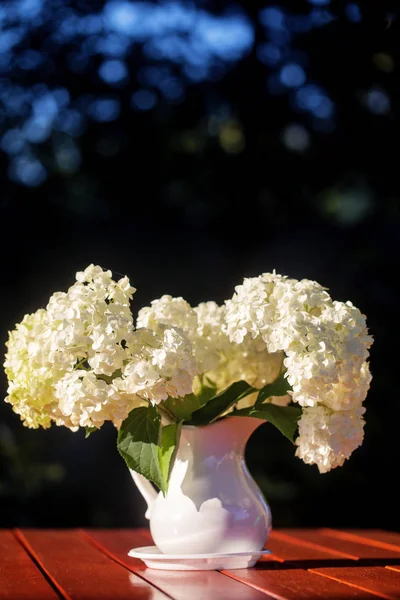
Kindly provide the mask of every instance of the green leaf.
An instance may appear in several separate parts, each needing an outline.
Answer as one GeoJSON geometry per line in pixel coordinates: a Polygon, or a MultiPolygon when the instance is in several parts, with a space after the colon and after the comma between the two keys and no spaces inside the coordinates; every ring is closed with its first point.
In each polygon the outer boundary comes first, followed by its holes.
{"type": "Polygon", "coordinates": [[[177,398],[169,397],[164,401],[160,403],[161,407],[165,406],[169,413],[178,421],[189,421],[194,411],[204,405],[205,400],[192,393],[183,397],[177,398]]]}
{"type": "Polygon", "coordinates": [[[98,428],[93,426],[94,427],[86,427],[85,429],[86,433],[85,435],[85,439],[89,437],[93,432],[98,431],[98,428]]]}
{"type": "Polygon", "coordinates": [[[160,464],[159,449],[162,440],[161,429],[161,418],[156,408],[151,405],[147,407],[139,407],[132,410],[122,424],[118,434],[117,447],[120,454],[124,459],[128,467],[142,475],[146,478],[151,481],[161,490],[165,493],[165,483],[160,464]]]}
{"type": "Polygon", "coordinates": [[[201,380],[201,386],[199,391],[196,395],[202,403],[204,405],[212,398],[217,394],[217,387],[208,377],[204,376],[201,380]]]}
{"type": "Polygon", "coordinates": [[[245,381],[237,381],[227,388],[209,400],[204,406],[193,412],[189,424],[192,425],[205,425],[214,421],[234,404],[243,398],[256,390],[245,381]]]}
{"type": "Polygon", "coordinates": [[[182,422],[181,423],[171,424],[162,428],[161,437],[161,446],[158,447],[158,452],[160,468],[165,490],[167,491],[171,471],[174,464],[179,443],[182,422]]]}
{"type": "Polygon", "coordinates": [[[159,405],[162,407],[164,406],[173,417],[178,421],[189,421],[194,411],[197,410],[206,404],[212,398],[216,395],[216,388],[213,382],[206,377],[199,376],[200,388],[197,394],[192,393],[180,398],[169,397],[159,405]]]}
{"type": "Polygon", "coordinates": [[[254,407],[243,409],[229,413],[233,416],[249,416],[262,419],[272,424],[286,437],[293,443],[297,431],[298,421],[301,416],[302,412],[301,408],[297,406],[279,406],[269,403],[263,405],[261,409],[254,407]]]}
{"type": "Polygon", "coordinates": [[[255,405],[257,407],[263,404],[264,401],[270,397],[275,396],[284,396],[292,389],[288,381],[284,376],[284,372],[271,383],[264,386],[259,392],[255,405]]]}

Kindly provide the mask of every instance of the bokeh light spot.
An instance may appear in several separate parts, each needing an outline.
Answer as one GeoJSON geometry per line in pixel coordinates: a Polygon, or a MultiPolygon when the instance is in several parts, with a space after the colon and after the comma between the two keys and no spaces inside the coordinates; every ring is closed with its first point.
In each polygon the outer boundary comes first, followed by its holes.
{"type": "Polygon", "coordinates": [[[168,77],[170,78],[163,79],[159,82],[159,86],[160,90],[166,99],[173,101],[181,101],[184,97],[184,87],[182,83],[178,79],[173,77],[168,77]]]}
{"type": "Polygon", "coordinates": [[[102,79],[107,83],[112,84],[120,83],[127,80],[128,75],[128,71],[126,65],[123,61],[114,59],[105,61],[99,68],[99,74],[102,79]]]}
{"type": "Polygon", "coordinates": [[[310,135],[306,128],[302,125],[297,123],[292,123],[287,126],[283,131],[282,136],[282,140],[284,144],[289,150],[302,153],[306,151],[310,144],[310,135]]]}
{"type": "Polygon", "coordinates": [[[282,56],[282,51],[278,45],[270,43],[263,43],[265,44],[260,44],[257,50],[257,56],[260,61],[268,66],[273,67],[277,65],[280,61],[282,56]]]}
{"type": "Polygon", "coordinates": [[[306,75],[304,69],[299,65],[295,63],[290,63],[283,66],[280,72],[280,79],[283,84],[287,87],[299,87],[304,84],[306,79],[306,75]]]}
{"type": "Polygon", "coordinates": [[[39,118],[34,118],[28,119],[25,123],[22,128],[22,133],[25,139],[33,143],[39,143],[43,142],[50,136],[52,129],[52,123],[47,120],[48,119],[37,117],[39,118]]]}
{"type": "Polygon", "coordinates": [[[72,136],[76,137],[82,134],[85,128],[85,120],[81,112],[74,109],[67,109],[69,110],[64,110],[59,114],[58,118],[55,123],[55,128],[59,131],[66,133],[72,136]]]}
{"type": "Polygon", "coordinates": [[[9,175],[12,180],[30,187],[37,187],[45,181],[47,175],[45,169],[39,160],[30,156],[22,156],[14,157],[9,166],[9,175]]]}
{"type": "Polygon", "coordinates": [[[362,17],[360,8],[358,4],[354,3],[350,3],[346,5],[345,10],[345,14],[348,20],[354,23],[357,23],[361,21],[362,17]]]}
{"type": "Polygon", "coordinates": [[[269,7],[264,9],[260,13],[260,22],[265,26],[272,29],[285,29],[285,14],[280,8],[276,7],[269,7]]]}
{"type": "Polygon", "coordinates": [[[328,119],[332,117],[334,113],[334,105],[332,101],[320,87],[314,84],[309,84],[296,91],[296,103],[300,109],[311,112],[315,116],[321,119],[328,119]]]}
{"type": "Polygon", "coordinates": [[[310,16],[312,23],[315,27],[323,27],[330,23],[335,18],[332,13],[328,10],[319,8],[315,8],[311,11],[310,16]]]}
{"type": "Polygon", "coordinates": [[[132,96],[131,101],[133,108],[143,111],[151,110],[156,105],[157,101],[157,97],[155,93],[149,90],[144,89],[140,89],[135,92],[132,96]]]}
{"type": "Polygon", "coordinates": [[[375,53],[372,58],[373,62],[378,69],[386,73],[392,73],[395,67],[395,63],[394,58],[390,54],[384,53],[375,53]]]}
{"type": "Polygon", "coordinates": [[[119,100],[112,98],[104,98],[100,99],[97,99],[92,102],[89,112],[92,118],[100,122],[110,122],[115,120],[118,118],[121,109],[119,100]]]}
{"type": "Polygon", "coordinates": [[[9,129],[3,136],[0,143],[0,146],[3,151],[10,155],[18,154],[24,149],[25,145],[25,140],[19,129],[9,129]]]}
{"type": "Polygon", "coordinates": [[[245,147],[245,139],[243,131],[238,121],[232,120],[231,121],[223,122],[220,127],[219,136],[219,141],[222,148],[228,153],[235,154],[239,153],[243,151],[245,147]]]}
{"type": "Polygon", "coordinates": [[[70,142],[62,144],[58,147],[55,153],[56,162],[59,169],[67,173],[73,173],[77,171],[81,163],[81,154],[79,150],[75,144],[70,141],[70,142]]]}
{"type": "Polygon", "coordinates": [[[380,115],[384,115],[388,114],[391,108],[391,101],[387,93],[383,90],[379,88],[372,88],[365,94],[364,98],[364,102],[368,109],[375,114],[380,115]]]}
{"type": "Polygon", "coordinates": [[[105,15],[108,26],[122,33],[130,34],[137,27],[139,19],[138,5],[127,1],[117,1],[115,2],[107,2],[105,8],[105,15]]]}
{"type": "Polygon", "coordinates": [[[331,216],[340,223],[346,226],[351,226],[357,224],[368,216],[373,211],[373,198],[371,192],[367,187],[361,185],[346,190],[332,189],[327,192],[323,198],[322,207],[325,213],[331,216]]]}

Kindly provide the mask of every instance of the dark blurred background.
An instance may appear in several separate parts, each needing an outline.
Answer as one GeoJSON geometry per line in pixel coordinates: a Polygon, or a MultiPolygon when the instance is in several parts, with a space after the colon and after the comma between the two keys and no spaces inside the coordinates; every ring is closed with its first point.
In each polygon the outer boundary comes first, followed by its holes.
{"type": "MultiPolygon", "coordinates": [[[[3,348],[10,329],[27,314],[46,304],[50,295],[73,284],[75,272],[92,263],[129,276],[136,289],[133,312],[165,293],[184,297],[193,304],[212,299],[222,303],[244,278],[273,270],[297,278],[317,279],[338,300],[350,300],[366,314],[374,341],[370,361],[373,379],[367,399],[365,442],[344,466],[324,475],[294,457],[294,447],[266,423],[250,439],[247,455],[249,467],[270,503],[275,526],[378,527],[400,531],[398,483],[400,454],[398,448],[399,416],[397,384],[398,297],[395,283],[399,272],[400,195],[399,166],[400,114],[400,27],[397,3],[312,0],[265,2],[90,0],[4,0],[0,5],[1,314],[0,329],[3,348]]],[[[111,424],[89,438],[56,426],[46,431],[25,429],[8,404],[0,403],[0,526],[142,526],[145,507],[116,448],[116,432],[111,424]]],[[[6,394],[7,381],[2,371],[0,385],[3,398],[6,394]]]]}

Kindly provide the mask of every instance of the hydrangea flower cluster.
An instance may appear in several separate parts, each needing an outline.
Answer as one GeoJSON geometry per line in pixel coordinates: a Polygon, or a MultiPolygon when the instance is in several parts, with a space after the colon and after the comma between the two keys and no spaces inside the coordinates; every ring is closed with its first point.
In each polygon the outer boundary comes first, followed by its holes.
{"type": "MultiPolygon", "coordinates": [[[[151,302],[151,306],[142,308],[138,314],[137,323],[138,327],[146,327],[158,332],[165,326],[176,327],[183,331],[191,341],[197,372],[206,377],[208,381],[213,383],[217,391],[221,391],[236,381],[244,380],[256,388],[260,388],[274,380],[279,373],[283,359],[283,352],[270,353],[262,341],[248,337],[239,344],[227,336],[225,323],[226,305],[219,306],[213,301],[203,302],[194,308],[181,297],[175,298],[165,295],[151,302]]],[[[242,408],[254,404],[255,394],[251,394],[237,403],[236,408],[242,408]]],[[[291,401],[289,396],[270,398],[273,403],[285,405],[291,401]]]]}
{"type": "Polygon", "coordinates": [[[90,264],[85,271],[76,273],[76,283],[66,291],[53,294],[46,308],[26,316],[9,335],[8,348],[4,365],[9,382],[7,402],[12,403],[14,411],[20,415],[25,425],[32,428],[49,427],[52,422],[75,430],[79,427],[101,427],[105,420],[111,420],[117,427],[133,408],[149,401],[156,404],[169,396],[178,397],[190,393],[196,372],[190,342],[183,333],[173,328],[165,328],[157,334],[149,330],[135,330],[129,303],[135,291],[126,277],[114,282],[111,272],[90,264]]]}
{"type": "Polygon", "coordinates": [[[53,294],[45,308],[26,316],[9,335],[5,365],[9,383],[7,400],[28,427],[49,427],[52,422],[76,430],[80,427],[100,428],[105,421],[111,421],[118,429],[134,408],[156,406],[160,412],[168,415],[168,406],[162,402],[172,397],[185,404],[185,397],[200,394],[205,381],[216,395],[238,382],[247,382],[248,395],[227,404],[222,416],[254,406],[259,391],[285,376],[288,384],[280,396],[269,395],[261,401],[285,407],[290,404],[301,408],[295,454],[308,464],[316,464],[321,474],[341,465],[362,442],[364,433],[364,401],[371,381],[368,360],[372,338],[368,333],[365,316],[350,302],[333,301],[325,288],[314,281],[291,279],[273,272],[246,279],[236,288],[233,297],[220,306],[210,300],[193,307],[181,297],[163,296],[140,310],[135,324],[129,304],[135,291],[126,276],[114,282],[111,272],[91,264],[82,272],[76,273],[76,282],[66,291],[53,294]]]}
{"type": "Polygon", "coordinates": [[[332,300],[326,289],[314,281],[290,279],[274,272],[243,280],[243,284],[236,287],[232,299],[226,302],[226,331],[229,338],[240,345],[248,339],[260,340],[269,353],[283,351],[287,378],[292,388],[291,396],[294,403],[298,403],[302,408],[296,454],[307,463],[316,464],[321,472],[326,472],[342,464],[362,442],[365,409],[362,405],[370,385],[371,377],[367,360],[373,339],[368,333],[365,316],[350,302],[343,303],[332,300]]]}

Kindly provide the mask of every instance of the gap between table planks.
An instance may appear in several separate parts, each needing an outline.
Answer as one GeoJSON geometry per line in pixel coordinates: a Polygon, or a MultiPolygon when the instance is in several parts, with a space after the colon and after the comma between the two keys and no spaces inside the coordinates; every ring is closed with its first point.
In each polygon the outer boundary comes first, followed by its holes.
{"type": "Polygon", "coordinates": [[[5,599],[32,600],[54,600],[59,598],[59,595],[49,583],[41,570],[39,570],[24,547],[16,538],[13,532],[8,530],[0,530],[0,597],[5,599]]]}

